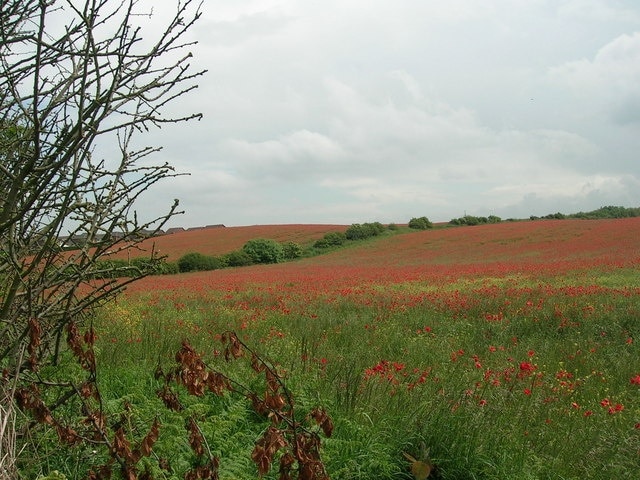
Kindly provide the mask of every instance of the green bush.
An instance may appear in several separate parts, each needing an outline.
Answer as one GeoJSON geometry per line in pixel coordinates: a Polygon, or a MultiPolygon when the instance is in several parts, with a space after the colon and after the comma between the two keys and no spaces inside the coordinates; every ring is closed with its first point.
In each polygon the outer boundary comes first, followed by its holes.
{"type": "Polygon", "coordinates": [[[413,229],[417,229],[424,230],[434,227],[431,221],[425,216],[417,218],[416,216],[409,221],[408,226],[413,229]]]}
{"type": "Polygon", "coordinates": [[[319,248],[326,248],[334,246],[338,246],[343,245],[346,240],[346,235],[342,232],[328,232],[322,238],[318,240],[314,243],[314,247],[319,248]]]}
{"type": "Polygon", "coordinates": [[[465,216],[458,218],[451,219],[449,223],[453,225],[457,225],[461,226],[464,225],[471,226],[483,224],[492,224],[499,223],[503,220],[500,217],[493,215],[486,217],[483,216],[479,217],[469,215],[465,215],[465,216]]]}
{"type": "Polygon", "coordinates": [[[298,258],[303,255],[303,250],[301,246],[297,242],[289,241],[282,244],[283,251],[284,255],[284,258],[288,260],[298,258]]]}
{"type": "Polygon", "coordinates": [[[224,262],[220,259],[213,256],[209,256],[196,252],[192,252],[184,255],[177,261],[177,265],[180,272],[202,271],[218,269],[224,267],[224,262]]]}
{"type": "Polygon", "coordinates": [[[160,263],[156,268],[155,274],[166,275],[170,275],[180,273],[179,267],[177,262],[165,262],[160,263]]]}
{"type": "Polygon", "coordinates": [[[254,263],[252,257],[246,252],[242,250],[236,250],[238,251],[233,251],[224,255],[223,260],[226,266],[231,267],[239,267],[252,265],[254,263]]]}
{"type": "Polygon", "coordinates": [[[381,234],[386,228],[379,222],[372,222],[374,223],[353,224],[346,230],[345,235],[348,240],[359,240],[364,239],[381,234]]]}
{"type": "Polygon", "coordinates": [[[271,239],[254,239],[248,241],[241,249],[250,256],[254,263],[260,264],[269,263],[278,263],[284,260],[284,247],[278,242],[271,239]]]}

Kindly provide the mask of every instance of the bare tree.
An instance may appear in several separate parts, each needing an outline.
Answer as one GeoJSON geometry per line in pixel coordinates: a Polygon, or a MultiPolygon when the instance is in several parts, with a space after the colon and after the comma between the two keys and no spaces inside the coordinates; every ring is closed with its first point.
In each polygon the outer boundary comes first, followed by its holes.
{"type": "MultiPolygon", "coordinates": [[[[131,277],[121,278],[98,260],[118,250],[135,247],[143,238],[158,231],[177,211],[177,201],[167,207],[166,215],[142,221],[136,213],[136,202],[158,181],[177,175],[169,164],[153,164],[148,157],[160,148],[138,146],[137,136],[153,127],[200,118],[201,114],[171,116],[168,106],[196,87],[195,80],[205,71],[191,69],[187,32],[200,16],[200,4],[191,0],[179,0],[161,29],[154,28],[154,38],[147,37],[144,24],[157,20],[135,0],[0,0],[0,370],[0,469],[10,478],[16,457],[14,393],[28,384],[36,386],[43,381],[37,370],[46,363],[55,362],[76,324],[90,308],[112,297],[146,272],[139,271],[131,277]]],[[[68,392],[78,392],[77,386],[69,382],[68,392]]]]}

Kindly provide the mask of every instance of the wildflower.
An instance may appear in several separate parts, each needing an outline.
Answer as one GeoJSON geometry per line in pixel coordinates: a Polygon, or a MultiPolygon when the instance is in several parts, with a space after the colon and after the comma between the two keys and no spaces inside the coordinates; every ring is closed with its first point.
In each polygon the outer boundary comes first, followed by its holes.
{"type": "Polygon", "coordinates": [[[393,366],[396,371],[402,371],[405,367],[406,366],[402,363],[398,362],[393,362],[393,366]]]}
{"type": "Polygon", "coordinates": [[[630,382],[631,384],[640,385],[640,374],[636,374],[635,376],[631,377],[630,382]]]}
{"type": "Polygon", "coordinates": [[[521,362],[519,367],[520,371],[518,375],[518,378],[522,378],[531,375],[537,368],[537,366],[529,362],[521,362]]]}
{"type": "Polygon", "coordinates": [[[624,405],[617,403],[616,405],[609,408],[608,412],[609,414],[613,414],[618,413],[624,410],[624,405]]]}
{"type": "Polygon", "coordinates": [[[605,408],[610,406],[611,404],[609,399],[606,398],[600,401],[600,405],[605,408]]]}
{"type": "Polygon", "coordinates": [[[523,391],[525,395],[531,395],[531,389],[527,388],[526,387],[523,391]]]}
{"type": "Polygon", "coordinates": [[[584,417],[588,417],[592,415],[593,415],[593,411],[591,410],[586,410],[583,415],[584,417]]]}

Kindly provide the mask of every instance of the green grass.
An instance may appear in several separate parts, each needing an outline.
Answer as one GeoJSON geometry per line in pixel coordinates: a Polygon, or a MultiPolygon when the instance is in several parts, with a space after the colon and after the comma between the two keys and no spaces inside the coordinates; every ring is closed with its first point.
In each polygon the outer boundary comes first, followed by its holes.
{"type": "MultiPolygon", "coordinates": [[[[184,337],[209,361],[247,385],[258,385],[249,370],[239,365],[226,365],[214,352],[221,347],[215,335],[227,329],[236,330],[241,338],[282,369],[301,416],[316,405],[324,405],[335,422],[334,436],[323,441],[323,460],[332,479],[411,479],[403,450],[417,456],[422,442],[428,445],[440,479],[561,479],[634,478],[640,462],[640,387],[629,380],[640,373],[640,297],[628,288],[638,285],[637,273],[632,269],[535,280],[521,276],[460,281],[439,287],[412,282],[333,298],[260,290],[198,296],[173,291],[171,299],[151,295],[125,299],[105,307],[95,321],[100,337],[98,342],[99,380],[106,410],[116,417],[126,415],[135,436],[141,437],[157,415],[163,425],[155,453],[170,460],[175,473],[156,472],[157,478],[180,478],[192,460],[183,426],[185,415],[192,414],[199,418],[210,448],[221,460],[220,479],[257,478],[256,468],[249,459],[253,444],[266,426],[241,395],[183,397],[188,410],[179,414],[167,411],[154,393],[159,385],[151,376],[158,361],[168,365],[184,337]]],[[[55,446],[55,434],[46,431],[38,433],[29,446],[36,461],[22,463],[26,479],[57,470],[73,479],[92,460],[90,448],[68,451],[55,446]]],[[[278,478],[274,471],[266,478],[278,478]]]]}

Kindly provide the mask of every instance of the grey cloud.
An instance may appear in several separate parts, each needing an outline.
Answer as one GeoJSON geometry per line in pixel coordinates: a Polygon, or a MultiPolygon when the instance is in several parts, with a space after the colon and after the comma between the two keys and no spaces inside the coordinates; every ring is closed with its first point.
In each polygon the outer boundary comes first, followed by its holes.
{"type": "Polygon", "coordinates": [[[199,42],[193,61],[210,70],[197,93],[184,98],[176,108],[202,110],[206,118],[183,129],[164,129],[156,137],[165,147],[161,156],[193,175],[162,186],[160,195],[181,198],[188,215],[179,221],[191,225],[222,222],[226,224],[312,222],[402,221],[418,213],[440,221],[461,215],[494,213],[507,217],[591,208],[593,202],[640,204],[637,131],[640,91],[640,32],[640,7],[631,1],[571,0],[560,2],[509,0],[430,2],[296,2],[292,0],[253,0],[204,5],[206,15],[194,34],[199,42]]]}

